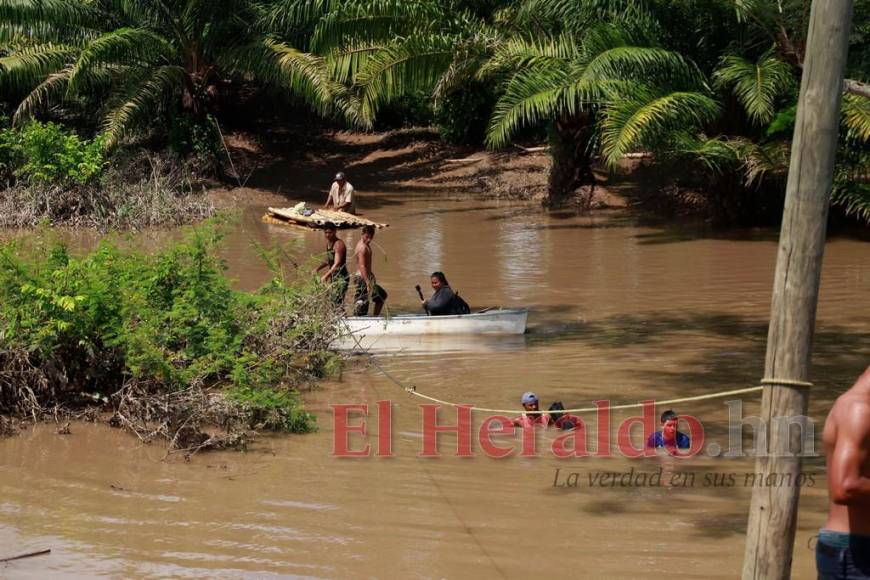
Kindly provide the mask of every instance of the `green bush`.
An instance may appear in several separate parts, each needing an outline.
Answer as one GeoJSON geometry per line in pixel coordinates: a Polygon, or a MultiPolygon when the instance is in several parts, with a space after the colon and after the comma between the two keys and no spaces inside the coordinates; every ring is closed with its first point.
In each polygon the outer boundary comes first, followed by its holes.
{"type": "Polygon", "coordinates": [[[469,81],[464,86],[449,94],[440,102],[435,114],[435,120],[441,137],[449,143],[457,145],[465,145],[479,147],[483,145],[489,120],[492,113],[496,98],[494,93],[490,86],[478,81],[469,81]]]}
{"type": "Polygon", "coordinates": [[[197,119],[187,116],[178,115],[170,118],[169,142],[170,148],[182,157],[192,161],[195,166],[205,173],[212,173],[219,168],[221,156],[223,155],[221,137],[216,120],[209,115],[202,119],[197,119]]]}
{"type": "MultiPolygon", "coordinates": [[[[48,380],[34,393],[42,406],[65,405],[83,394],[99,400],[131,383],[162,398],[196,389],[228,388],[226,400],[239,405],[250,423],[266,428],[301,432],[313,429],[313,416],[304,412],[293,386],[307,379],[323,375],[334,367],[336,356],[325,351],[334,333],[334,311],[322,286],[304,278],[290,285],[279,276],[256,294],[234,291],[217,251],[221,229],[212,224],[194,229],[185,240],[155,254],[143,254],[106,241],[84,257],[72,257],[64,245],[8,243],[0,248],[0,353],[25,352],[33,368],[48,380]]],[[[0,413],[9,411],[17,402],[0,388],[0,413]]],[[[164,420],[175,420],[170,412],[164,420]]]]}
{"type": "Polygon", "coordinates": [[[106,164],[103,153],[104,149],[102,139],[86,140],[54,123],[31,122],[20,130],[8,128],[0,131],[0,164],[18,178],[30,183],[47,183],[65,186],[88,183],[96,179],[102,172],[106,164]]]}
{"type": "Polygon", "coordinates": [[[382,131],[405,128],[431,126],[434,119],[430,93],[423,91],[417,91],[401,96],[382,106],[378,113],[375,125],[376,130],[382,131]]]}

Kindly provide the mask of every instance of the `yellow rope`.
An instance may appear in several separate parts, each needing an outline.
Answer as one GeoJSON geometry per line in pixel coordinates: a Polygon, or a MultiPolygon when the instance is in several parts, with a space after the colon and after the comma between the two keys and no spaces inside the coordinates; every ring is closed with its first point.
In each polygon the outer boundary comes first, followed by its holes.
{"type": "Polygon", "coordinates": [[[759,382],[763,385],[770,385],[777,386],[781,385],[807,388],[811,388],[813,385],[813,383],[805,381],[790,379],[764,378],[759,382]]]}
{"type": "MultiPolygon", "coordinates": [[[[436,403],[453,407],[468,407],[471,411],[488,413],[507,414],[516,414],[520,409],[497,409],[459,404],[443,400],[418,392],[414,386],[407,386],[391,375],[377,363],[373,355],[369,354],[370,362],[388,379],[411,395],[436,403]]],[[[688,402],[704,400],[757,392],[763,390],[764,386],[758,386],[687,397],[654,402],[659,406],[688,402]]],[[[571,409],[559,409],[558,413],[582,413],[599,411],[599,407],[586,407],[571,409]]],[[[619,410],[639,408],[644,408],[645,402],[612,406],[608,408],[612,410],[619,410]]],[[[538,411],[522,411],[528,414],[538,414],[550,412],[545,410],[538,411]]],[[[777,379],[774,384],[784,384],[782,380],[777,379]]],[[[771,380],[763,378],[762,383],[771,380]]]]}

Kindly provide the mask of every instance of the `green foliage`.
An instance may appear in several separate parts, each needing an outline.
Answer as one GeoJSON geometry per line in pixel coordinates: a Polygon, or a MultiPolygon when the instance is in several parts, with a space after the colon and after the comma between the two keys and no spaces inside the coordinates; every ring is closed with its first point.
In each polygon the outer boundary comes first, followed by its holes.
{"type": "Polygon", "coordinates": [[[397,98],[384,106],[379,113],[374,128],[378,130],[386,130],[402,128],[431,126],[433,119],[432,100],[430,94],[422,91],[418,91],[397,98]]]}
{"type": "Polygon", "coordinates": [[[435,114],[435,120],[441,136],[447,142],[458,145],[480,146],[484,144],[489,119],[492,114],[496,99],[492,86],[479,81],[470,81],[463,86],[449,92],[441,98],[435,114]]]}
{"type": "Polygon", "coordinates": [[[314,429],[315,416],[303,410],[296,392],[270,387],[255,388],[244,386],[237,386],[228,389],[228,398],[237,403],[250,412],[251,418],[250,428],[263,428],[275,431],[283,431],[299,433],[309,432],[314,429]]]}
{"type": "Polygon", "coordinates": [[[82,185],[96,180],[102,173],[106,165],[103,152],[103,143],[101,138],[88,141],[54,123],[31,122],[19,130],[10,128],[0,130],[0,165],[7,171],[28,183],[45,183],[63,186],[82,185]]]}
{"type": "Polygon", "coordinates": [[[765,53],[757,62],[751,62],[739,56],[729,55],[722,58],[720,68],[712,75],[718,87],[731,88],[753,122],[763,124],[770,122],[774,115],[774,107],[776,98],[794,88],[796,84],[794,75],[790,66],[769,53],[765,53]]]}
{"type": "Polygon", "coordinates": [[[72,257],[64,245],[53,243],[27,247],[18,242],[0,246],[0,351],[17,349],[28,352],[37,367],[63,375],[56,389],[42,395],[56,401],[80,392],[92,395],[117,391],[124,382],[134,381],[168,393],[184,391],[194,385],[229,386],[229,397],[269,428],[304,432],[313,428],[313,417],[302,411],[298,398],[286,384],[327,373],[335,368],[335,358],[324,351],[333,334],[333,312],[323,288],[305,281],[292,285],[277,278],[255,295],[234,290],[216,250],[222,234],[216,226],[195,228],[185,240],[149,256],[106,241],[84,257],[72,257]]]}
{"type": "Polygon", "coordinates": [[[174,115],[171,120],[169,134],[169,144],[172,149],[183,157],[192,159],[195,165],[204,167],[209,170],[215,169],[223,155],[221,136],[215,119],[209,115],[203,119],[180,115],[174,115]]]}
{"type": "Polygon", "coordinates": [[[238,0],[147,0],[84,3],[79,0],[1,0],[0,5],[0,37],[8,41],[23,38],[33,42],[6,42],[6,54],[0,61],[0,89],[11,94],[26,94],[13,117],[17,125],[25,122],[40,110],[63,105],[76,98],[90,99],[102,122],[106,147],[115,146],[134,131],[160,131],[154,120],[169,117],[181,111],[201,119],[214,108],[220,79],[257,80],[267,86],[301,96],[323,113],[332,108],[336,83],[332,82],[321,59],[274,39],[276,31],[268,26],[271,20],[263,16],[269,5],[238,0]]]}

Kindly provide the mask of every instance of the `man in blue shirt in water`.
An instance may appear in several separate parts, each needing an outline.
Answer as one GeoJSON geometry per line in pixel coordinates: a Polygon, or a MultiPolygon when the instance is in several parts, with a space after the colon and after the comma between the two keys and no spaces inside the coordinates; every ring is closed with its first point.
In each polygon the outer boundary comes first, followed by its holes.
{"type": "Polygon", "coordinates": [[[664,447],[670,449],[690,449],[690,438],[686,435],[678,431],[678,416],[674,411],[669,409],[664,412],[661,416],[662,429],[650,435],[647,441],[647,448],[657,448],[664,447]]]}

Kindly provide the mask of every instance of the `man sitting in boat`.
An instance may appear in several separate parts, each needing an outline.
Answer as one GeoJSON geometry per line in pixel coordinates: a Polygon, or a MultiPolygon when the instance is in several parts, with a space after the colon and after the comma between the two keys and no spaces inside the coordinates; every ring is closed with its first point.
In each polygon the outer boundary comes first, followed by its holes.
{"type": "Polygon", "coordinates": [[[335,176],[334,183],[333,181],[327,200],[322,209],[328,209],[331,205],[336,210],[354,214],[356,213],[354,194],[354,187],[347,181],[344,172],[338,172],[335,176]]]}
{"type": "Polygon", "coordinates": [[[468,304],[451,289],[444,273],[439,271],[431,274],[431,285],[434,291],[433,295],[430,299],[422,301],[423,308],[432,316],[443,315],[447,315],[470,314],[470,309],[468,304]]]}
{"type": "Polygon", "coordinates": [[[374,303],[373,316],[379,316],[387,297],[387,292],[377,284],[375,276],[372,270],[372,257],[371,242],[375,233],[375,226],[367,225],[362,228],[362,235],[360,241],[356,244],[355,251],[358,267],[358,272],[355,276],[355,297],[354,316],[367,316],[370,302],[374,303]]]}
{"type": "Polygon", "coordinates": [[[327,271],[321,275],[321,282],[330,284],[330,297],[337,308],[341,308],[343,304],[345,295],[349,284],[349,275],[346,263],[346,244],[338,237],[335,225],[329,224],[324,229],[324,234],[326,241],[326,253],[325,260],[316,268],[318,273],[326,267],[327,271]]]}

